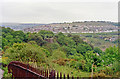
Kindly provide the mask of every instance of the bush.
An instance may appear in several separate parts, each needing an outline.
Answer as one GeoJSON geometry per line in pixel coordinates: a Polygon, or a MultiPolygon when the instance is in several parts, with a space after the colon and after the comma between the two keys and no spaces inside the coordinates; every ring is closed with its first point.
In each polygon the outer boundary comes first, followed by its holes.
{"type": "Polygon", "coordinates": [[[8,63],[12,61],[16,61],[31,62],[37,62],[39,64],[45,62],[46,62],[46,54],[47,56],[49,52],[46,52],[43,47],[42,49],[41,47],[37,45],[33,45],[25,43],[15,43],[13,46],[7,49],[6,50],[4,55],[2,56],[4,57],[8,57],[7,61],[8,63]]]}
{"type": "Polygon", "coordinates": [[[95,54],[96,53],[101,54],[102,52],[102,50],[100,48],[96,47],[94,49],[95,54]]]}
{"type": "Polygon", "coordinates": [[[65,53],[66,51],[66,56],[73,55],[75,55],[77,52],[75,48],[71,48],[67,46],[63,46],[62,49],[65,53]]]}
{"type": "Polygon", "coordinates": [[[117,72],[120,71],[120,62],[119,61],[115,61],[112,66],[112,69],[115,71],[113,72],[117,72]]]}
{"type": "Polygon", "coordinates": [[[8,73],[8,67],[3,67],[2,69],[4,70],[3,77],[4,78],[12,78],[12,73],[8,73]]]}
{"type": "Polygon", "coordinates": [[[53,51],[52,54],[51,58],[57,60],[57,59],[66,58],[66,54],[60,50],[58,49],[57,49],[53,51]]]}

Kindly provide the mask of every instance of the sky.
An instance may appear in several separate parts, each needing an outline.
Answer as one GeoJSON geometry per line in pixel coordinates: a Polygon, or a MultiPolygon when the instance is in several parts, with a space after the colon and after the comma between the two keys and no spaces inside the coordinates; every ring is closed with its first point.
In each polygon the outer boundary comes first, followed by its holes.
{"type": "Polygon", "coordinates": [[[82,21],[108,21],[117,22],[118,20],[118,1],[120,0],[0,0],[0,22],[19,23],[58,23],[65,22],[82,21]]]}

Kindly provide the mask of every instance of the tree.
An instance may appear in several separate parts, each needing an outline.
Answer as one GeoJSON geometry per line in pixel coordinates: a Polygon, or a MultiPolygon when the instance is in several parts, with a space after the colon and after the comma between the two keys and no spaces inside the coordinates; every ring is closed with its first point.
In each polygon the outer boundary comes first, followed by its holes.
{"type": "Polygon", "coordinates": [[[3,42],[2,48],[4,48],[5,45],[12,46],[14,42],[15,43],[19,42],[20,43],[25,41],[26,42],[25,38],[26,39],[25,35],[26,36],[26,34],[25,34],[21,31],[15,31],[9,28],[6,28],[2,27],[2,37],[3,39],[4,37],[3,42]],[[4,41],[6,41],[7,44],[6,45],[4,41]]]}
{"type": "Polygon", "coordinates": [[[72,38],[76,43],[77,46],[79,43],[84,43],[82,39],[81,40],[80,36],[76,35],[73,35],[72,38]]]}
{"type": "Polygon", "coordinates": [[[105,66],[106,65],[113,64],[113,62],[118,61],[120,61],[120,56],[119,58],[120,54],[118,52],[118,47],[114,46],[112,47],[110,47],[106,49],[104,55],[103,53],[102,58],[104,61],[105,66]]]}
{"type": "Polygon", "coordinates": [[[54,35],[55,34],[51,31],[42,30],[37,33],[42,36],[43,39],[48,38],[52,38],[54,35]]]}
{"type": "Polygon", "coordinates": [[[70,33],[66,36],[71,37],[72,37],[72,33],[71,35],[70,33]]]}
{"type": "Polygon", "coordinates": [[[96,53],[101,54],[102,52],[102,50],[100,48],[96,47],[94,49],[95,54],[96,53]]]}
{"type": "Polygon", "coordinates": [[[73,38],[71,38],[66,36],[61,33],[58,33],[60,34],[56,35],[57,39],[57,42],[61,45],[63,46],[64,45],[72,48],[75,47],[75,41],[71,39],[73,38]]]}
{"type": "Polygon", "coordinates": [[[91,51],[93,49],[87,44],[80,44],[76,46],[76,48],[77,52],[82,54],[88,52],[86,51],[91,51]]]}
{"type": "Polygon", "coordinates": [[[8,63],[12,61],[16,61],[29,62],[37,62],[39,66],[40,63],[42,63],[46,62],[46,56],[48,52],[45,51],[45,49],[40,47],[41,46],[35,45],[24,43],[16,43],[14,44],[13,45],[13,46],[8,48],[7,50],[6,48],[5,55],[4,53],[3,57],[8,57],[7,61],[8,63]]]}
{"type": "Polygon", "coordinates": [[[58,43],[47,43],[43,46],[42,47],[46,49],[51,53],[55,50],[59,48],[60,47],[58,43]]]}
{"type": "Polygon", "coordinates": [[[66,58],[66,54],[60,50],[58,49],[57,49],[53,51],[51,58],[55,60],[63,58],[66,58]]]}
{"type": "Polygon", "coordinates": [[[88,52],[84,53],[85,58],[86,62],[87,62],[86,67],[89,67],[89,70],[87,71],[91,71],[91,67],[93,64],[99,66],[103,65],[101,63],[102,61],[99,55],[98,57],[95,52],[94,54],[93,51],[86,51],[88,52]]]}
{"type": "Polygon", "coordinates": [[[73,55],[77,53],[77,52],[75,48],[71,48],[67,46],[63,46],[62,49],[65,53],[66,51],[66,56],[73,55]]]}
{"type": "Polygon", "coordinates": [[[41,45],[45,44],[45,42],[41,36],[37,34],[30,34],[28,40],[29,41],[35,41],[39,46],[43,46],[41,45]]]}

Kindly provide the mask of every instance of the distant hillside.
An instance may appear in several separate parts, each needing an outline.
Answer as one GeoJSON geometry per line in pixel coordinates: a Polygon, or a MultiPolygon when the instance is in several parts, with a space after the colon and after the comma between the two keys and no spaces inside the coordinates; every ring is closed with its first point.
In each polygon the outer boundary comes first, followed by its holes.
{"type": "Polygon", "coordinates": [[[5,27],[9,27],[14,30],[22,30],[26,28],[29,28],[37,26],[43,25],[45,24],[38,24],[34,23],[36,24],[32,23],[4,23],[0,24],[0,26],[5,27]]]}
{"type": "Polygon", "coordinates": [[[77,21],[77,22],[68,23],[70,22],[59,23],[53,23],[50,25],[64,25],[62,24],[67,25],[67,24],[72,25],[78,25],[91,26],[105,26],[112,25],[110,26],[114,25],[112,26],[118,26],[118,24],[114,22],[110,22],[102,21],[86,21],[82,22],[77,21]]]}
{"type": "Polygon", "coordinates": [[[64,33],[94,33],[109,32],[114,32],[118,30],[118,28],[117,23],[112,22],[98,21],[85,21],[83,22],[78,22],[66,23],[68,22],[60,23],[53,23],[45,25],[36,26],[31,28],[28,28],[24,29],[24,32],[39,32],[41,30],[47,30],[51,31],[55,33],[61,32],[64,33]]]}

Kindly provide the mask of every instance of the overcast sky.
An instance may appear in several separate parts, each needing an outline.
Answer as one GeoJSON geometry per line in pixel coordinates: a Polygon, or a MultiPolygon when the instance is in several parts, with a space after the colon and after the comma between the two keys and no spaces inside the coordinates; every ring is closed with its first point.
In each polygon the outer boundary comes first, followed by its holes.
{"type": "Polygon", "coordinates": [[[68,0],[70,1],[64,0],[60,1],[60,0],[57,1],[53,0],[50,1],[46,0],[12,0],[5,0],[0,2],[0,22],[14,22],[20,23],[18,22],[27,23],[51,23],[64,22],[81,21],[110,21],[117,22],[118,20],[118,0],[102,0],[98,1],[92,0],[80,0],[82,1],[74,0],[68,0]]]}

